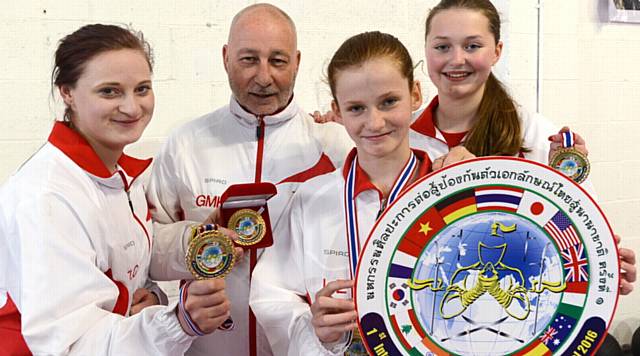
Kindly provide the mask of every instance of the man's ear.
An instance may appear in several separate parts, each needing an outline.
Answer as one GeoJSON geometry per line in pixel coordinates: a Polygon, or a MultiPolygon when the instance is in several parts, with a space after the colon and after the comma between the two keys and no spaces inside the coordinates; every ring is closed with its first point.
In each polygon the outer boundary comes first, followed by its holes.
{"type": "Polygon", "coordinates": [[[228,66],[228,58],[229,60],[228,53],[228,46],[229,45],[225,44],[222,49],[223,63],[225,70],[228,74],[229,71],[228,66]]]}
{"type": "Polygon", "coordinates": [[[296,51],[296,74],[298,71],[301,59],[301,53],[298,49],[298,51],[296,51]]]}

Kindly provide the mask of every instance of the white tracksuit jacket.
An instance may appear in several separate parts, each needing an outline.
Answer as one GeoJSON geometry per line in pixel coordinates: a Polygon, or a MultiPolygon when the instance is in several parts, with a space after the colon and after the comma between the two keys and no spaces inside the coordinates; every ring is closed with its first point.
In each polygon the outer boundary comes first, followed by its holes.
{"type": "MultiPolygon", "coordinates": [[[[419,111],[414,114],[415,120],[411,126],[410,135],[410,145],[415,148],[425,151],[429,156],[433,160],[447,153],[449,148],[440,130],[436,127],[433,114],[438,106],[438,96],[435,96],[427,107],[419,111]]],[[[521,128],[523,136],[523,146],[531,150],[530,152],[522,153],[520,157],[546,164],[548,163],[549,144],[548,137],[558,132],[558,129],[547,119],[539,114],[532,115],[520,109],[519,114],[521,121],[521,128]]]]}
{"type": "MultiPolygon", "coordinates": [[[[238,183],[269,182],[276,184],[278,193],[268,203],[271,225],[275,226],[282,215],[284,207],[299,184],[313,176],[329,172],[338,167],[353,144],[343,127],[337,124],[318,124],[293,101],[281,112],[261,119],[245,111],[233,97],[229,105],[186,124],[174,132],[168,139],[155,162],[147,196],[151,205],[156,234],[155,253],[150,273],[153,278],[155,274],[169,274],[175,279],[193,279],[184,267],[184,256],[191,224],[203,222],[220,203],[220,197],[229,185],[238,183]],[[182,249],[168,248],[177,239],[182,241],[182,249]]],[[[244,258],[226,278],[226,292],[231,302],[231,316],[233,326],[195,340],[188,355],[225,355],[250,356],[249,285],[250,256],[247,252],[244,258]]],[[[261,328],[257,324],[257,355],[270,355],[272,352],[261,328]]],[[[274,234],[274,241],[281,237],[274,234]]]]}
{"type": "MultiPolygon", "coordinates": [[[[433,114],[438,106],[438,96],[435,96],[426,108],[414,114],[415,120],[411,126],[409,133],[411,147],[427,152],[432,161],[448,153],[450,148],[440,130],[436,127],[433,114]]],[[[549,161],[548,157],[550,149],[550,144],[548,137],[557,133],[559,129],[545,117],[539,114],[531,114],[520,108],[519,113],[523,138],[523,146],[529,149],[529,152],[521,152],[518,156],[547,165],[549,161]]],[[[595,190],[589,178],[580,185],[593,197],[596,198],[595,190]]]]}
{"type": "Polygon", "coordinates": [[[29,350],[36,355],[180,355],[187,350],[193,339],[182,330],[175,313],[175,305],[149,307],[128,318],[133,292],[146,283],[153,242],[150,217],[141,181],[137,177],[145,171],[151,160],[142,161],[124,155],[120,158],[117,172],[112,175],[86,141],[63,123],[57,122],[46,144],[12,176],[0,191],[0,295],[5,306],[0,318],[0,350],[10,350],[15,354],[28,354],[19,332],[20,325],[29,350]]]}
{"type": "MultiPolygon", "coordinates": [[[[310,180],[300,186],[287,209],[290,220],[275,227],[279,238],[274,246],[265,252],[254,271],[254,281],[251,292],[251,306],[278,355],[342,355],[346,347],[346,339],[333,345],[323,345],[317,337],[311,323],[310,305],[315,299],[316,293],[328,283],[337,279],[350,279],[344,198],[345,179],[356,152],[354,148],[347,158],[343,168],[310,180]]],[[[358,167],[355,180],[355,191],[360,245],[362,249],[383,205],[381,194],[369,180],[366,174],[358,167]]],[[[424,176],[430,171],[431,163],[424,152],[413,150],[421,162],[419,176],[424,176]]],[[[338,292],[337,297],[352,298],[349,292],[338,292]]]]}

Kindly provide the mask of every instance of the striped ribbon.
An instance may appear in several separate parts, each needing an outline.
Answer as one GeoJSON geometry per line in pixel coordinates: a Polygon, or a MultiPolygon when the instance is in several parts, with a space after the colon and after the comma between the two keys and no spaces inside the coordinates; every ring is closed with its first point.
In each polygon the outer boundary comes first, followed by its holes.
{"type": "Polygon", "coordinates": [[[574,137],[574,133],[570,131],[567,131],[562,133],[563,142],[562,143],[563,148],[569,148],[574,146],[574,141],[575,143],[574,137]]]}
{"type": "Polygon", "coordinates": [[[186,301],[188,294],[188,288],[192,281],[188,281],[180,287],[180,296],[178,306],[179,311],[187,323],[192,332],[196,335],[201,336],[206,335],[195,323],[191,318],[187,310],[185,309],[184,304],[186,301]]]}
{"type": "MultiPolygon", "coordinates": [[[[360,242],[358,230],[357,211],[355,200],[355,181],[357,162],[357,154],[352,163],[348,173],[344,190],[345,208],[345,212],[347,223],[347,229],[346,233],[347,237],[350,262],[350,267],[351,279],[355,276],[359,252],[360,252],[360,242]]],[[[417,158],[412,151],[411,156],[405,165],[393,186],[386,205],[390,205],[409,182],[412,175],[417,166],[417,158]]]]}
{"type": "MultiPolygon", "coordinates": [[[[358,257],[360,250],[360,243],[357,218],[357,209],[355,201],[355,188],[357,160],[357,154],[352,163],[349,171],[347,177],[344,190],[345,208],[345,213],[347,221],[347,235],[349,255],[350,271],[351,279],[353,279],[356,273],[358,257]]],[[[391,204],[408,183],[413,173],[417,166],[417,159],[412,150],[411,155],[408,161],[405,165],[393,186],[387,201],[387,206],[391,204]]],[[[356,337],[352,331],[349,336],[350,345],[356,337]]],[[[359,333],[356,329],[355,333],[359,333]]]]}

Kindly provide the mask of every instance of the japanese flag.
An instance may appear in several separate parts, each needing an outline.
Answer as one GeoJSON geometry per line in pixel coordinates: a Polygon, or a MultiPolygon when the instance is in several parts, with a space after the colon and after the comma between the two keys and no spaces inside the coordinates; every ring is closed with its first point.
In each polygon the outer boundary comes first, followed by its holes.
{"type": "Polygon", "coordinates": [[[523,195],[517,210],[517,214],[527,217],[542,227],[559,211],[554,205],[544,198],[530,191],[525,191],[523,195]]]}

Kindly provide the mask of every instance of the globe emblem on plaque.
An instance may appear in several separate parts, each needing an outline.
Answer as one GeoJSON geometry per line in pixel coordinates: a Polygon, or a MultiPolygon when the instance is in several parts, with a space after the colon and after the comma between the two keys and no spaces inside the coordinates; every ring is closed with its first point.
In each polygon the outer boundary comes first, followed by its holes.
{"type": "Polygon", "coordinates": [[[413,294],[415,311],[420,323],[432,340],[444,349],[456,354],[465,354],[471,351],[475,355],[509,354],[519,350],[540,334],[550,323],[559,305],[565,287],[562,261],[553,242],[538,226],[517,215],[499,212],[491,212],[466,217],[448,225],[425,249],[419,259],[414,270],[414,277],[409,284],[413,294]]]}
{"type": "Polygon", "coordinates": [[[439,173],[425,177],[402,194],[380,217],[369,237],[358,262],[355,300],[359,317],[359,328],[368,351],[373,354],[404,355],[593,355],[605,336],[617,303],[618,271],[619,264],[611,229],[597,206],[571,178],[546,166],[513,158],[492,158],[477,159],[445,168],[439,173]]]}

